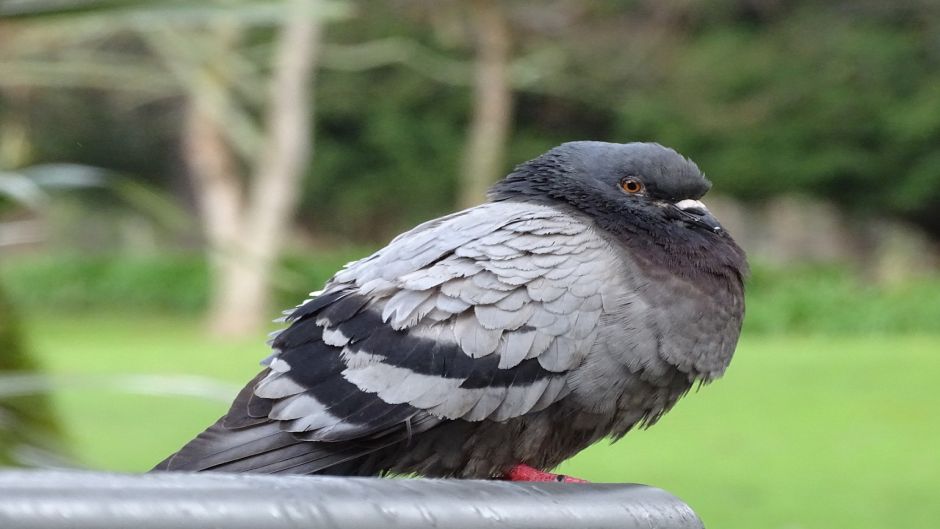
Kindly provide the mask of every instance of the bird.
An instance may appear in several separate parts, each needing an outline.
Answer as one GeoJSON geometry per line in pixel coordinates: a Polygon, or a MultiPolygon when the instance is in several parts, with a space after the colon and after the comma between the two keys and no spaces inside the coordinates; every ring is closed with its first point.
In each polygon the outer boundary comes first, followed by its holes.
{"type": "Polygon", "coordinates": [[[205,471],[358,476],[419,475],[424,477],[579,482],[578,478],[549,472],[558,464],[603,438],[617,440],[635,428],[652,426],[690,389],[721,377],[732,359],[744,317],[744,282],[749,270],[744,252],[700,200],[712,186],[696,164],[676,151],[655,143],[566,142],[519,166],[491,187],[485,203],[420,224],[369,256],[347,264],[304,302],[284,314],[285,328],[274,334],[261,372],[243,388],[224,417],[155,467],[154,471],[205,471]]]}

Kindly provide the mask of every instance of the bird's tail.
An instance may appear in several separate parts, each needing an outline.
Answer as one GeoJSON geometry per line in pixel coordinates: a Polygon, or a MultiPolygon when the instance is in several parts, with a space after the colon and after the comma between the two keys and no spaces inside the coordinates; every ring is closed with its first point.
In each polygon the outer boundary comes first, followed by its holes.
{"type": "Polygon", "coordinates": [[[239,429],[225,428],[222,418],[179,450],[154,467],[152,471],[203,471],[302,474],[371,475],[379,473],[380,469],[367,468],[361,464],[361,460],[382,449],[402,441],[396,438],[384,439],[382,443],[346,442],[314,442],[297,439],[292,433],[281,430],[276,422],[267,422],[239,429]]]}

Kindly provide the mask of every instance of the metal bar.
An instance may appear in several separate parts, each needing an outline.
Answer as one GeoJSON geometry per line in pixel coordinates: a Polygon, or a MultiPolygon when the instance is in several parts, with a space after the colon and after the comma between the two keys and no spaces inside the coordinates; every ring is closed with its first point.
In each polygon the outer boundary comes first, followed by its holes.
{"type": "Polygon", "coordinates": [[[689,506],[665,491],[641,485],[623,484],[544,484],[491,481],[354,478],[206,473],[162,473],[131,475],[68,471],[0,471],[0,527],[7,529],[83,529],[191,529],[199,528],[254,529],[258,528],[415,529],[426,527],[474,529],[634,529],[702,529],[702,523],[689,506]]]}

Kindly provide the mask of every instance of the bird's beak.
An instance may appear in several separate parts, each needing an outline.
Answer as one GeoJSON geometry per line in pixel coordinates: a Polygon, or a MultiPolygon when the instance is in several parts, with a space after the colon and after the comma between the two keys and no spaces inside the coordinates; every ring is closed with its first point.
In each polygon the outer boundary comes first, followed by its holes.
{"type": "Polygon", "coordinates": [[[724,230],[717,218],[713,216],[702,202],[697,200],[686,199],[673,204],[681,213],[683,217],[687,221],[704,227],[715,233],[722,233],[724,230]]]}

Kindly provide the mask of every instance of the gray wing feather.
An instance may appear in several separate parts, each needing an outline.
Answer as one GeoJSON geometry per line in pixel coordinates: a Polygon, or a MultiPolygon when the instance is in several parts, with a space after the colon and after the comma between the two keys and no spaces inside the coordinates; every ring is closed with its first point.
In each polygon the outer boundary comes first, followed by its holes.
{"type": "MultiPolygon", "coordinates": [[[[435,298],[436,309],[453,314],[461,313],[474,306],[472,304],[459,299],[459,298],[448,296],[440,292],[435,298]]],[[[497,303],[497,307],[507,299],[505,298],[497,303]]]]}
{"type": "Polygon", "coordinates": [[[261,381],[255,388],[254,393],[259,397],[270,399],[280,399],[301,393],[307,389],[291,379],[280,375],[274,371],[273,373],[261,381]]]}
{"type": "Polygon", "coordinates": [[[500,328],[488,329],[478,320],[473,312],[467,311],[456,317],[453,326],[456,342],[467,355],[473,358],[479,358],[490,354],[495,351],[504,330],[500,328]]]}
{"type": "Polygon", "coordinates": [[[514,367],[527,358],[529,352],[532,348],[538,332],[534,330],[525,330],[505,334],[498,351],[500,358],[498,367],[501,369],[509,369],[514,367]]]}
{"type": "Polygon", "coordinates": [[[321,414],[326,408],[315,399],[303,394],[298,394],[277,401],[273,406],[271,411],[269,417],[276,420],[291,420],[303,417],[314,417],[321,414]]]}
{"type": "Polygon", "coordinates": [[[526,353],[525,359],[539,358],[548,348],[553,341],[554,337],[538,330],[533,331],[534,337],[531,345],[526,353]]]}
{"type": "Polygon", "coordinates": [[[528,322],[535,308],[530,304],[524,305],[514,310],[501,308],[496,304],[490,304],[488,305],[477,305],[473,307],[474,316],[481,326],[486,329],[495,330],[514,331],[528,322]]]}
{"type": "Polygon", "coordinates": [[[462,419],[470,421],[479,421],[489,418],[504,401],[508,390],[508,387],[492,387],[481,391],[479,398],[471,409],[462,415],[462,419]]]}
{"type": "Polygon", "coordinates": [[[553,379],[542,379],[528,386],[522,387],[514,387],[510,386],[507,390],[504,400],[500,405],[493,413],[490,418],[497,421],[503,421],[531,411],[539,401],[553,379]]]}
{"type": "MultiPolygon", "coordinates": [[[[551,207],[514,203],[491,203],[427,223],[401,235],[376,254],[348,265],[327,284],[325,292],[348,289],[370,298],[368,309],[380,312],[385,324],[416,337],[455,345],[473,360],[498,355],[497,371],[510,370],[533,357],[551,376],[494,384],[479,383],[499,373],[479,373],[473,386],[463,387],[466,378],[416,372],[383,356],[344,349],[345,379],[390,404],[408,404],[438,417],[476,421],[486,419],[504,420],[546,407],[568,393],[567,374],[581,364],[591,348],[603,304],[602,291],[616,268],[615,256],[608,245],[587,222],[551,207]]],[[[290,419],[311,430],[321,424],[302,417],[305,412],[322,415],[329,410],[317,410],[299,394],[277,402],[271,417],[290,419]]],[[[345,337],[332,332],[329,321],[317,322],[324,326],[323,341],[336,346],[346,346],[345,337]]],[[[297,389],[270,381],[258,389],[269,396],[297,389]]]]}

